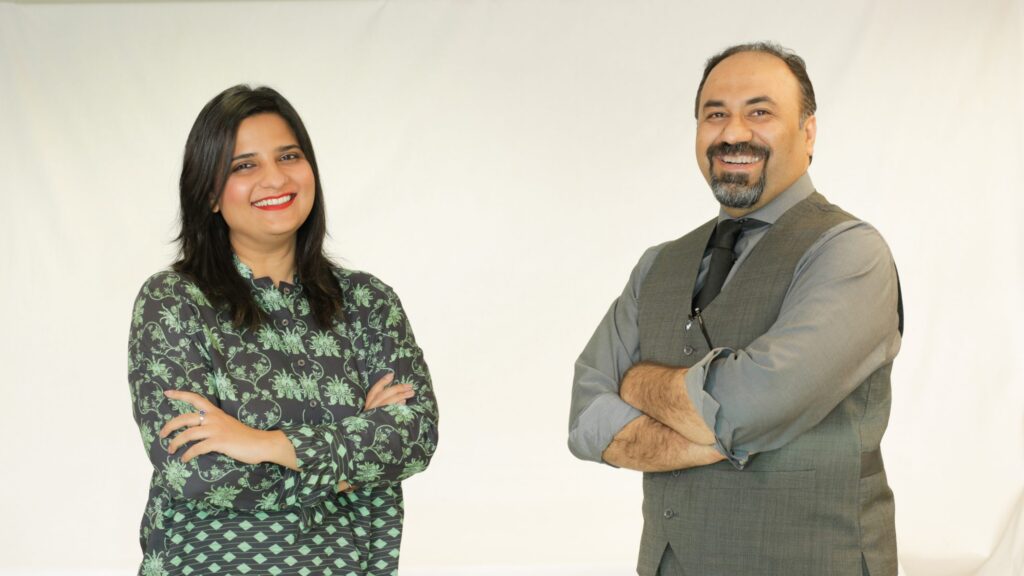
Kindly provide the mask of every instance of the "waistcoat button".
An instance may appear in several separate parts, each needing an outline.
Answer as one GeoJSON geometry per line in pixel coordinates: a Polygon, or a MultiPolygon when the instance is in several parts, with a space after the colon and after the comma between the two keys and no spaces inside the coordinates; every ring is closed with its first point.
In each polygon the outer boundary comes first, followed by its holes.
{"type": "Polygon", "coordinates": [[[666,509],[663,514],[664,518],[666,519],[670,519],[674,517],[675,515],[674,511],[670,509],[666,509]]]}
{"type": "Polygon", "coordinates": [[[695,349],[691,346],[686,344],[683,348],[683,353],[686,355],[692,355],[695,349]]]}

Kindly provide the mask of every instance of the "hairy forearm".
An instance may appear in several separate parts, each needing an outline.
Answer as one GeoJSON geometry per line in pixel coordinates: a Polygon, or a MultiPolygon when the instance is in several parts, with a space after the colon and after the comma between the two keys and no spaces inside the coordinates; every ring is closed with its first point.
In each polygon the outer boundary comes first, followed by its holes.
{"type": "Polygon", "coordinates": [[[694,407],[688,395],[685,382],[686,368],[667,366],[649,363],[639,363],[630,368],[623,377],[620,387],[620,396],[628,403],[697,445],[709,445],[715,442],[714,432],[709,428],[694,407]]]}
{"type": "Polygon", "coordinates": [[[725,458],[712,446],[694,443],[667,426],[648,416],[644,415],[633,420],[620,431],[602,454],[603,459],[610,464],[620,467],[647,472],[662,472],[712,464],[725,458]]]}

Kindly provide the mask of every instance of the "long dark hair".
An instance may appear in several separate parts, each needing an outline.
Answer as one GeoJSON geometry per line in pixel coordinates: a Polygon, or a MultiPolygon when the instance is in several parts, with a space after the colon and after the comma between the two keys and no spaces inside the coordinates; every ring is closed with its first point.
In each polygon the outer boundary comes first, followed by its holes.
{"type": "Polygon", "coordinates": [[[317,322],[325,328],[342,318],[342,293],[331,270],[334,265],[322,250],[326,233],[326,215],[318,168],[310,138],[301,118],[287,100],[272,88],[237,85],[222,92],[205,105],[194,123],[186,143],[180,180],[181,228],[178,238],[180,253],[172,268],[193,280],[214,305],[228,306],[235,327],[257,328],[266,316],[255,302],[248,283],[238,272],[234,264],[227,224],[221,214],[212,210],[220,198],[229,175],[238,127],[245,118],[262,113],[278,114],[289,125],[311,167],[315,182],[315,195],[312,211],[297,232],[295,264],[298,276],[317,322]]]}

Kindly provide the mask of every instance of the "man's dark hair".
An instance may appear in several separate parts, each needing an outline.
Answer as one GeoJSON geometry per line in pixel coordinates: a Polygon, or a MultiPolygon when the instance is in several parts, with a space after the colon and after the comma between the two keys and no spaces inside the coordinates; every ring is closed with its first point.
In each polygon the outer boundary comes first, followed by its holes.
{"type": "Polygon", "coordinates": [[[695,117],[699,117],[699,109],[701,92],[710,73],[720,62],[733,55],[746,52],[754,52],[768,54],[776,57],[783,61],[794,75],[798,82],[802,95],[800,121],[801,126],[816,110],[816,101],[813,87],[806,70],[806,65],[803,59],[794,52],[776,43],[770,42],[756,42],[732,46],[708,59],[698,89],[695,102],[695,117]]]}
{"type": "Polygon", "coordinates": [[[214,305],[228,306],[235,327],[256,328],[266,317],[254,301],[249,284],[237,271],[229,238],[229,228],[221,213],[212,211],[221,196],[228,178],[239,126],[244,119],[261,113],[271,113],[280,116],[292,130],[304,155],[311,167],[315,183],[315,196],[311,212],[297,232],[295,262],[297,274],[315,317],[322,327],[329,327],[334,320],[342,317],[342,293],[332,272],[333,264],[323,252],[323,242],[326,235],[326,216],[319,172],[310,138],[299,115],[287,100],[272,88],[238,85],[223,91],[206,104],[195,121],[186,142],[180,179],[180,209],[179,258],[171,267],[194,282],[214,305]]]}

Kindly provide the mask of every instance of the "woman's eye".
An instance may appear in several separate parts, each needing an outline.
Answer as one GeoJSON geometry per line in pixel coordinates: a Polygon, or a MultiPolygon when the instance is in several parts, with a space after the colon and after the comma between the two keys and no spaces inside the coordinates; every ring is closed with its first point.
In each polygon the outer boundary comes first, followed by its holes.
{"type": "Polygon", "coordinates": [[[289,152],[281,157],[282,160],[295,160],[301,158],[301,154],[297,152],[289,152]]]}
{"type": "Polygon", "coordinates": [[[251,163],[244,162],[237,164],[232,167],[231,172],[237,172],[251,168],[254,165],[251,163]]]}

